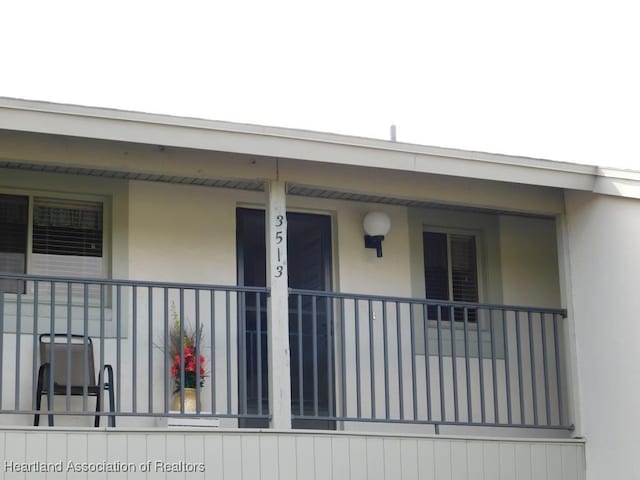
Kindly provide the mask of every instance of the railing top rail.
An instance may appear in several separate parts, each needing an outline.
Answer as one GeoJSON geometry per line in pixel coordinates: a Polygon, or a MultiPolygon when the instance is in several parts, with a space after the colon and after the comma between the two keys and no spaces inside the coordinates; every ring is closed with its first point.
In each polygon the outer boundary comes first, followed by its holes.
{"type": "Polygon", "coordinates": [[[20,274],[0,272],[0,279],[49,282],[69,283],[78,284],[95,284],[117,286],[137,286],[159,288],[176,288],[206,290],[215,290],[239,292],[248,292],[269,293],[269,288],[265,287],[257,287],[230,285],[223,285],[192,283],[165,282],[138,280],[113,279],[93,278],[52,276],[25,274],[20,274]]]}
{"type": "Polygon", "coordinates": [[[484,303],[478,303],[415,298],[409,297],[401,297],[337,292],[313,290],[293,289],[289,289],[290,295],[296,295],[339,298],[355,300],[367,300],[417,304],[432,306],[464,307],[473,308],[497,310],[511,310],[523,312],[531,312],[557,314],[566,317],[567,313],[566,309],[516,305],[511,305],[484,303]]]}

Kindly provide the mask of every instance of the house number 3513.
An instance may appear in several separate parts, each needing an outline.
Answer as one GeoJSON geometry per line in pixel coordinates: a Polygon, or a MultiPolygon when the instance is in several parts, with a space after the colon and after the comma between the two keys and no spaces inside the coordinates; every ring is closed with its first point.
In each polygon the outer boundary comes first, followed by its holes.
{"type": "Polygon", "coordinates": [[[284,244],[284,231],[283,231],[285,219],[284,215],[277,215],[275,219],[274,238],[275,243],[277,247],[276,253],[277,253],[275,268],[275,277],[278,278],[282,276],[284,268],[282,261],[282,249],[287,247],[284,244]]]}

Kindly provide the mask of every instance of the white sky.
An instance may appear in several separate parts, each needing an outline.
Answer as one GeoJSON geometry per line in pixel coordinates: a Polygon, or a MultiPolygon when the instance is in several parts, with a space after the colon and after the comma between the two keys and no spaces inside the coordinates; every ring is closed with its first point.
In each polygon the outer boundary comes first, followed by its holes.
{"type": "Polygon", "coordinates": [[[640,170],[640,18],[632,1],[495,0],[389,1],[208,1],[53,1],[7,0],[0,5],[0,96],[15,97],[325,131],[388,139],[390,123],[397,124],[399,141],[628,168],[640,170]]]}

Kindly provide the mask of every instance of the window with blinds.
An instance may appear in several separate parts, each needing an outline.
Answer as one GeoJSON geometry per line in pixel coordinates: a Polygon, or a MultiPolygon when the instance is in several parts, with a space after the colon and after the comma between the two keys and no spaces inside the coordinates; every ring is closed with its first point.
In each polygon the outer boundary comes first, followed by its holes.
{"type": "MultiPolygon", "coordinates": [[[[0,272],[25,274],[26,270],[26,259],[28,228],[28,204],[29,198],[25,196],[10,195],[0,194],[0,272]]],[[[0,281],[0,286],[5,293],[17,293],[24,290],[23,282],[5,279],[0,281]]]]}
{"type": "Polygon", "coordinates": [[[101,203],[41,198],[35,197],[33,205],[32,262],[32,272],[38,274],[90,278],[103,276],[103,208],[101,203]]]}
{"type": "MultiPolygon", "coordinates": [[[[476,242],[475,236],[469,235],[430,232],[423,232],[423,238],[426,299],[468,302],[478,302],[478,288],[476,242]]],[[[464,308],[453,308],[455,321],[464,321],[464,308]]],[[[451,320],[451,309],[441,308],[441,320],[451,320]]],[[[467,309],[468,321],[474,322],[477,320],[477,311],[473,309],[467,309]]],[[[429,319],[437,319],[437,307],[431,305],[428,309],[429,319]]]]}

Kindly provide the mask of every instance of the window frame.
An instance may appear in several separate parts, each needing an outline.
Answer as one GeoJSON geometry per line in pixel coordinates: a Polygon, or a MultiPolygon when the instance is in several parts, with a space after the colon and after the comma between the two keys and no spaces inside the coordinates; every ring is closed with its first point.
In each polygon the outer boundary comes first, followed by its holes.
{"type": "MultiPolygon", "coordinates": [[[[485,295],[484,281],[485,277],[484,256],[484,242],[482,237],[483,233],[480,229],[472,229],[445,227],[439,226],[423,225],[421,236],[425,233],[432,233],[445,234],[447,239],[447,263],[448,291],[449,299],[445,301],[453,301],[452,261],[451,257],[450,238],[451,235],[462,235],[474,237],[475,243],[476,265],[476,275],[478,299],[478,303],[484,303],[485,295]]],[[[423,260],[424,258],[424,242],[421,243],[423,260]]],[[[427,298],[426,287],[426,281],[424,287],[424,298],[427,298]]],[[[424,259],[423,261],[423,276],[424,274],[424,259]]]]}
{"type": "Polygon", "coordinates": [[[78,194],[77,193],[57,192],[45,190],[28,190],[7,188],[1,187],[0,193],[7,195],[11,195],[28,197],[28,205],[26,259],[25,274],[32,274],[31,270],[33,263],[33,236],[34,202],[35,198],[46,198],[63,200],[68,201],[91,202],[102,204],[102,223],[103,227],[102,236],[103,247],[102,256],[104,269],[103,274],[103,279],[110,279],[112,270],[111,241],[111,204],[108,197],[104,195],[78,194]]]}
{"type": "MultiPolygon", "coordinates": [[[[45,198],[72,201],[101,203],[102,207],[102,237],[103,247],[102,254],[103,268],[102,279],[112,279],[113,260],[112,251],[112,210],[111,199],[110,195],[90,194],[83,194],[60,191],[52,191],[45,188],[35,189],[6,188],[2,186],[0,190],[2,194],[28,197],[27,238],[25,266],[25,275],[35,275],[32,270],[33,262],[33,227],[35,198],[45,198]]],[[[27,288],[25,292],[19,293],[5,293],[3,301],[5,309],[5,332],[17,332],[17,322],[15,316],[11,312],[17,304],[19,295],[22,308],[22,314],[20,330],[24,334],[33,334],[33,320],[34,294],[32,289],[27,288]]],[[[112,320],[111,304],[113,300],[108,292],[105,296],[106,301],[104,314],[107,337],[115,333],[115,329],[112,320]]],[[[99,306],[89,303],[89,334],[94,335],[99,330],[99,306]]],[[[49,326],[50,307],[40,309],[39,320],[39,332],[49,326]]],[[[76,311],[82,307],[81,300],[73,295],[70,307],[76,311]]],[[[74,320],[72,324],[72,330],[82,329],[81,322],[74,320]]],[[[66,321],[63,327],[61,321],[60,331],[66,330],[66,321]]],[[[62,306],[56,301],[56,309],[62,306]]],[[[54,277],[57,275],[42,275],[54,277]]],[[[63,308],[67,309],[65,301],[63,308]]],[[[77,279],[82,280],[84,276],[77,279]]]]}

